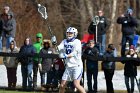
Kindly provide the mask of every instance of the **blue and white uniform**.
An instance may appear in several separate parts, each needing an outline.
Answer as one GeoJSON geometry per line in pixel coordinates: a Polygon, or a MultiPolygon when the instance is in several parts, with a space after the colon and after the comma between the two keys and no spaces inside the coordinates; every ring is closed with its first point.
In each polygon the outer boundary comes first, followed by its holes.
{"type": "Polygon", "coordinates": [[[65,60],[65,63],[66,69],[63,75],[62,80],[70,80],[81,79],[83,70],[83,66],[81,56],[82,50],[81,45],[81,41],[79,39],[75,39],[75,38],[71,40],[70,41],[66,39],[63,40],[58,47],[58,48],[63,55],[69,55],[69,54],[73,56],[69,58],[68,56],[65,60]]]}

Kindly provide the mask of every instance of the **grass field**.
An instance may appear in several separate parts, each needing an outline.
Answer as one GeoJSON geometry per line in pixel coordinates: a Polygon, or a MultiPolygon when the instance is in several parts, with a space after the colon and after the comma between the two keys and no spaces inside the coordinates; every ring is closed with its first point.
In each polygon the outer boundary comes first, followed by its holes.
{"type": "MultiPolygon", "coordinates": [[[[59,93],[57,92],[40,92],[42,91],[38,92],[34,91],[35,92],[29,92],[17,91],[4,90],[0,90],[0,93],[59,93]]],[[[115,90],[115,93],[128,93],[125,91],[119,90],[115,90]]],[[[97,92],[99,93],[106,93],[106,91],[102,90],[100,91],[97,92]]],[[[68,93],[73,93],[71,92],[65,92],[68,93]]]]}

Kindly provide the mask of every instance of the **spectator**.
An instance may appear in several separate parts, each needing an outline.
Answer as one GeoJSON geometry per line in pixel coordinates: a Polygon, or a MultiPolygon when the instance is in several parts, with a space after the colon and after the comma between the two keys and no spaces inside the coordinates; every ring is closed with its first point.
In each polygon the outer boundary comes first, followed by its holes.
{"type": "Polygon", "coordinates": [[[2,27],[3,31],[3,39],[6,38],[6,48],[9,48],[9,45],[12,40],[14,40],[15,35],[16,31],[16,21],[15,20],[12,12],[8,12],[7,14],[2,15],[2,25],[3,29],[2,27]]]}
{"type": "MultiPolygon", "coordinates": [[[[37,88],[37,76],[38,70],[39,64],[38,66],[39,58],[38,60],[39,57],[38,55],[38,57],[34,57],[33,60],[34,61],[33,64],[33,87],[35,91],[37,88]]],[[[36,51],[36,53],[40,54],[39,53],[42,48],[43,43],[42,45],[43,41],[42,43],[43,38],[42,33],[37,33],[36,36],[36,41],[33,45],[36,51]]],[[[42,81],[42,80],[41,79],[41,81],[42,81]]]]}
{"type": "MultiPolygon", "coordinates": [[[[114,74],[115,66],[115,62],[111,62],[106,60],[102,62],[102,68],[104,72],[106,83],[107,89],[107,93],[114,93],[114,90],[112,80],[114,74]]],[[[104,58],[109,57],[116,57],[117,53],[116,55],[116,50],[113,44],[109,44],[107,49],[104,55],[104,58]]]]}
{"type": "Polygon", "coordinates": [[[31,42],[31,39],[30,38],[26,38],[24,41],[24,44],[20,49],[19,53],[21,53],[21,56],[18,57],[20,63],[21,61],[21,65],[22,79],[22,86],[23,90],[30,89],[28,90],[32,89],[32,81],[33,83],[32,77],[33,63],[32,57],[28,57],[31,55],[34,55],[35,51],[36,52],[34,47],[33,46],[31,42]],[[27,85],[27,81],[28,83],[28,88],[27,85]]]}
{"type": "Polygon", "coordinates": [[[98,42],[99,46],[99,50],[101,56],[102,55],[105,53],[106,43],[106,31],[108,30],[109,26],[109,22],[108,22],[106,17],[104,16],[104,12],[101,10],[98,11],[98,16],[96,16],[94,17],[92,22],[90,24],[88,30],[89,34],[94,34],[95,36],[94,40],[96,41],[96,45],[98,42]],[[97,30],[96,28],[97,26],[97,30]]]}
{"type": "Polygon", "coordinates": [[[41,74],[41,85],[42,87],[47,86],[48,90],[50,89],[50,86],[52,86],[52,82],[53,76],[54,75],[52,67],[53,63],[53,59],[51,58],[41,58],[41,55],[52,54],[54,54],[54,49],[53,51],[52,45],[50,40],[45,40],[47,39],[43,40],[43,48],[41,49],[39,55],[40,53],[40,55],[39,59],[40,57],[39,62],[40,64],[41,62],[42,68],[40,72],[41,74]],[[46,74],[47,72],[47,77],[45,76],[46,74]],[[48,81],[45,81],[46,80],[48,81]]]}
{"type": "MultiPolygon", "coordinates": [[[[98,61],[92,61],[91,59],[87,59],[86,62],[87,75],[87,79],[88,93],[94,93],[92,92],[96,93],[97,91],[97,83],[98,69],[98,61]],[[94,80],[94,84],[92,82],[92,76],[94,80]],[[93,84],[93,86],[91,85],[93,84]]],[[[95,47],[95,43],[94,40],[90,40],[89,42],[89,46],[85,49],[84,54],[85,56],[85,54],[93,57],[98,57],[99,53],[98,49],[95,47]]]]}
{"type": "MultiPolygon", "coordinates": [[[[6,67],[7,71],[8,86],[8,88],[15,88],[16,87],[17,77],[16,75],[18,63],[16,59],[16,57],[5,57],[4,56],[3,61],[6,67]]],[[[18,53],[18,50],[16,46],[16,42],[15,41],[11,41],[10,46],[10,47],[11,48],[7,49],[7,53],[18,53]]]]}
{"type": "MultiPolygon", "coordinates": [[[[134,84],[135,86],[134,82],[135,78],[137,75],[137,62],[134,61],[134,60],[130,60],[126,62],[125,63],[124,69],[125,83],[127,90],[128,93],[134,93],[134,84]],[[129,84],[129,82],[131,85],[131,88],[129,84]],[[130,78],[130,82],[129,81],[130,78]]],[[[132,44],[129,49],[129,51],[126,56],[126,57],[131,58],[137,58],[138,56],[136,52],[135,53],[135,48],[132,44]]]]}
{"type": "MultiPolygon", "coordinates": [[[[82,48],[80,40],[76,39],[78,33],[77,29],[73,27],[69,27],[66,32],[66,34],[67,38],[62,41],[58,47],[58,48],[60,51],[61,52],[60,57],[61,58],[65,59],[65,61],[66,67],[62,77],[62,80],[60,86],[59,93],[63,93],[65,92],[65,88],[67,81],[71,80],[71,82],[72,80],[75,87],[76,88],[77,88],[79,92],[84,93],[86,93],[84,88],[80,85],[80,79],[81,81],[83,71],[81,70],[83,70],[83,66],[81,56],[82,51],[81,47],[82,48]]],[[[54,45],[56,42],[56,41],[54,37],[51,38],[53,39],[51,39],[54,45]]]]}
{"type": "Polygon", "coordinates": [[[138,23],[136,19],[136,18],[133,17],[133,10],[129,8],[130,9],[127,9],[126,13],[121,15],[119,18],[118,16],[117,23],[122,25],[122,36],[121,47],[122,45],[121,52],[121,56],[125,56],[125,52],[126,44],[127,40],[129,43],[129,45],[133,45],[133,42],[135,30],[134,28],[137,27],[138,23]]]}
{"type": "Polygon", "coordinates": [[[2,36],[3,30],[2,27],[3,29],[3,24],[1,18],[0,21],[0,52],[2,52],[2,36]]]}
{"type": "Polygon", "coordinates": [[[63,59],[58,58],[54,60],[54,64],[53,68],[54,72],[53,83],[54,87],[53,90],[56,91],[58,90],[58,87],[60,83],[62,77],[65,69],[64,64],[62,60],[63,59]]]}

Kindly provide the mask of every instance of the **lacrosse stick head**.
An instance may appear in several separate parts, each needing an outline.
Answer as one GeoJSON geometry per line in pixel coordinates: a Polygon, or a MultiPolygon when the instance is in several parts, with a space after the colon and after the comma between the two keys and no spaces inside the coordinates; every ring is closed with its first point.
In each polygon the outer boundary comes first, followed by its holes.
{"type": "Polygon", "coordinates": [[[94,18],[93,16],[93,25],[98,25],[99,21],[100,21],[99,16],[95,16],[94,18]]]}
{"type": "Polygon", "coordinates": [[[46,7],[40,4],[38,4],[38,12],[41,14],[42,18],[47,19],[48,16],[47,15],[46,7]]]}

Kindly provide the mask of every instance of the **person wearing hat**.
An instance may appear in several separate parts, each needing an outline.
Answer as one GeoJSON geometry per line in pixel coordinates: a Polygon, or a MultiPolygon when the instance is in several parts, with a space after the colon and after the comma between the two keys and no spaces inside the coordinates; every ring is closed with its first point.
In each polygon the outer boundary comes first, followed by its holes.
{"type": "MultiPolygon", "coordinates": [[[[135,78],[137,75],[137,62],[133,60],[129,60],[129,61],[123,63],[125,64],[124,67],[124,75],[125,83],[127,90],[128,93],[134,93],[134,87],[135,83],[134,82],[135,78]],[[131,85],[129,85],[130,82],[131,85]]],[[[138,56],[135,50],[135,48],[132,44],[129,48],[129,51],[126,55],[126,57],[131,58],[137,58],[138,56]]]]}
{"type": "Polygon", "coordinates": [[[40,53],[39,58],[39,63],[41,63],[42,67],[42,69],[40,69],[41,77],[41,81],[42,91],[45,85],[46,88],[48,85],[48,90],[52,84],[53,74],[52,66],[53,64],[53,59],[51,58],[42,58],[41,55],[52,54],[54,54],[54,49],[52,47],[51,41],[46,39],[44,39],[43,42],[43,48],[41,49],[39,55],[40,53]],[[47,76],[45,76],[46,74],[47,72],[47,76]]]}
{"type": "MultiPolygon", "coordinates": [[[[114,91],[112,79],[114,74],[115,68],[115,62],[105,60],[101,63],[102,69],[104,72],[106,83],[107,89],[107,93],[114,93],[114,91]]],[[[109,44],[107,49],[104,55],[104,58],[109,57],[116,57],[117,56],[115,46],[114,48],[114,44],[109,44]]]]}
{"type": "MultiPolygon", "coordinates": [[[[33,60],[34,61],[33,64],[33,89],[36,90],[37,88],[37,75],[39,64],[38,66],[39,59],[38,58],[40,57],[34,57],[33,60]]],[[[40,32],[36,34],[36,41],[33,45],[36,50],[36,54],[37,52],[39,55],[39,53],[43,46],[42,47],[43,43],[43,37],[42,32],[41,34],[40,32]]]]}
{"type": "MultiPolygon", "coordinates": [[[[97,83],[98,69],[98,61],[94,61],[90,59],[87,58],[86,61],[86,67],[87,71],[86,69],[87,73],[87,79],[88,93],[94,93],[92,92],[96,93],[97,91],[97,83]],[[93,76],[94,83],[92,86],[92,78],[93,76]]],[[[94,40],[90,40],[88,43],[89,45],[85,50],[83,56],[85,55],[93,57],[98,57],[99,53],[99,51],[95,46],[95,41],[94,40]]]]}
{"type": "Polygon", "coordinates": [[[126,13],[121,15],[119,18],[118,16],[117,23],[122,25],[122,36],[121,47],[122,45],[121,52],[121,56],[125,56],[125,52],[126,42],[128,41],[130,46],[131,44],[132,46],[135,32],[135,29],[133,28],[137,27],[138,23],[136,19],[136,18],[133,17],[133,10],[129,8],[130,9],[127,9],[126,13]]]}

